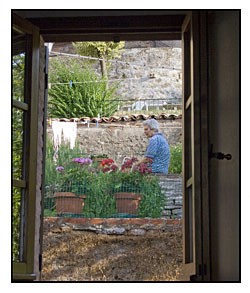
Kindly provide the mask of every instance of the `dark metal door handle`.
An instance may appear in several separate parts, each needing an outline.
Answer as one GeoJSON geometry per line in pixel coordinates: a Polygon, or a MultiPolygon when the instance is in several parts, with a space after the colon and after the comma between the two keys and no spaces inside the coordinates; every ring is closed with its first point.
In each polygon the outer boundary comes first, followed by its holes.
{"type": "Polygon", "coordinates": [[[230,154],[225,154],[221,152],[213,152],[213,145],[210,146],[209,158],[215,158],[220,160],[227,159],[225,160],[230,160],[232,159],[232,155],[230,154]]]}
{"type": "Polygon", "coordinates": [[[230,154],[226,154],[219,152],[215,153],[211,153],[210,155],[210,158],[215,158],[221,160],[225,159],[230,160],[232,159],[232,155],[230,154]]]}

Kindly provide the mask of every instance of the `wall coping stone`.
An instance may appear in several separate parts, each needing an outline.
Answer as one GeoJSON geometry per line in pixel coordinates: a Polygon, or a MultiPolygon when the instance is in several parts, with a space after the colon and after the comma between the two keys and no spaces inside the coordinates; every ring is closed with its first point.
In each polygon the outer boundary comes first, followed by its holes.
{"type": "Polygon", "coordinates": [[[146,233],[151,234],[159,232],[178,230],[182,230],[182,219],[169,219],[161,218],[157,219],[147,218],[88,218],[68,218],[50,217],[44,218],[44,222],[50,225],[50,227],[56,226],[63,231],[69,231],[64,227],[67,226],[72,230],[77,231],[90,231],[94,232],[98,234],[117,235],[133,235],[142,236],[146,234],[146,233]]]}

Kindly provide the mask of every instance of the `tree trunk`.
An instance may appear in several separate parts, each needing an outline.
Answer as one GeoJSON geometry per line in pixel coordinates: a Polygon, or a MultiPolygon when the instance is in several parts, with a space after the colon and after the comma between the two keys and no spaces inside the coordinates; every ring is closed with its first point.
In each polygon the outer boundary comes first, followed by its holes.
{"type": "MultiPolygon", "coordinates": [[[[107,80],[108,80],[108,76],[107,72],[106,61],[104,60],[100,60],[101,69],[102,77],[103,77],[107,80]]],[[[106,84],[106,89],[108,88],[108,84],[106,84]]]]}

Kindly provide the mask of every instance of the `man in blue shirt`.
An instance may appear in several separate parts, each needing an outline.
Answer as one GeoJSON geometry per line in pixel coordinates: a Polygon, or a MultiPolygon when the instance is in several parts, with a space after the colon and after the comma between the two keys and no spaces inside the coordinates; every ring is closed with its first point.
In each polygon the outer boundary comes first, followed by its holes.
{"type": "Polygon", "coordinates": [[[150,119],[143,122],[144,130],[145,135],[149,138],[149,142],[146,150],[145,157],[144,159],[137,163],[137,165],[144,163],[149,164],[149,167],[151,167],[153,173],[159,173],[168,174],[168,170],[170,157],[170,151],[168,143],[162,134],[158,132],[159,130],[158,122],[154,119],[150,119]]]}

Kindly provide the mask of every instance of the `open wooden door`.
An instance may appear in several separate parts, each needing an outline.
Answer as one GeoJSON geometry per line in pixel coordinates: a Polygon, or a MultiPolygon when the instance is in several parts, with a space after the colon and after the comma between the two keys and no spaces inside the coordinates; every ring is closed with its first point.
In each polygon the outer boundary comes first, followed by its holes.
{"type": "Polygon", "coordinates": [[[39,279],[39,259],[41,239],[40,238],[40,228],[42,220],[41,213],[41,195],[43,170],[44,126],[45,125],[44,114],[46,109],[45,100],[45,49],[40,43],[40,36],[39,29],[27,21],[18,16],[13,13],[12,16],[12,179],[12,281],[30,281],[39,279]]]}
{"type": "Polygon", "coordinates": [[[183,62],[183,242],[183,279],[186,280],[196,281],[207,280],[209,275],[209,218],[208,195],[208,133],[207,92],[206,59],[207,55],[206,44],[205,15],[200,14],[200,12],[191,12],[184,20],[182,28],[183,62]]]}

